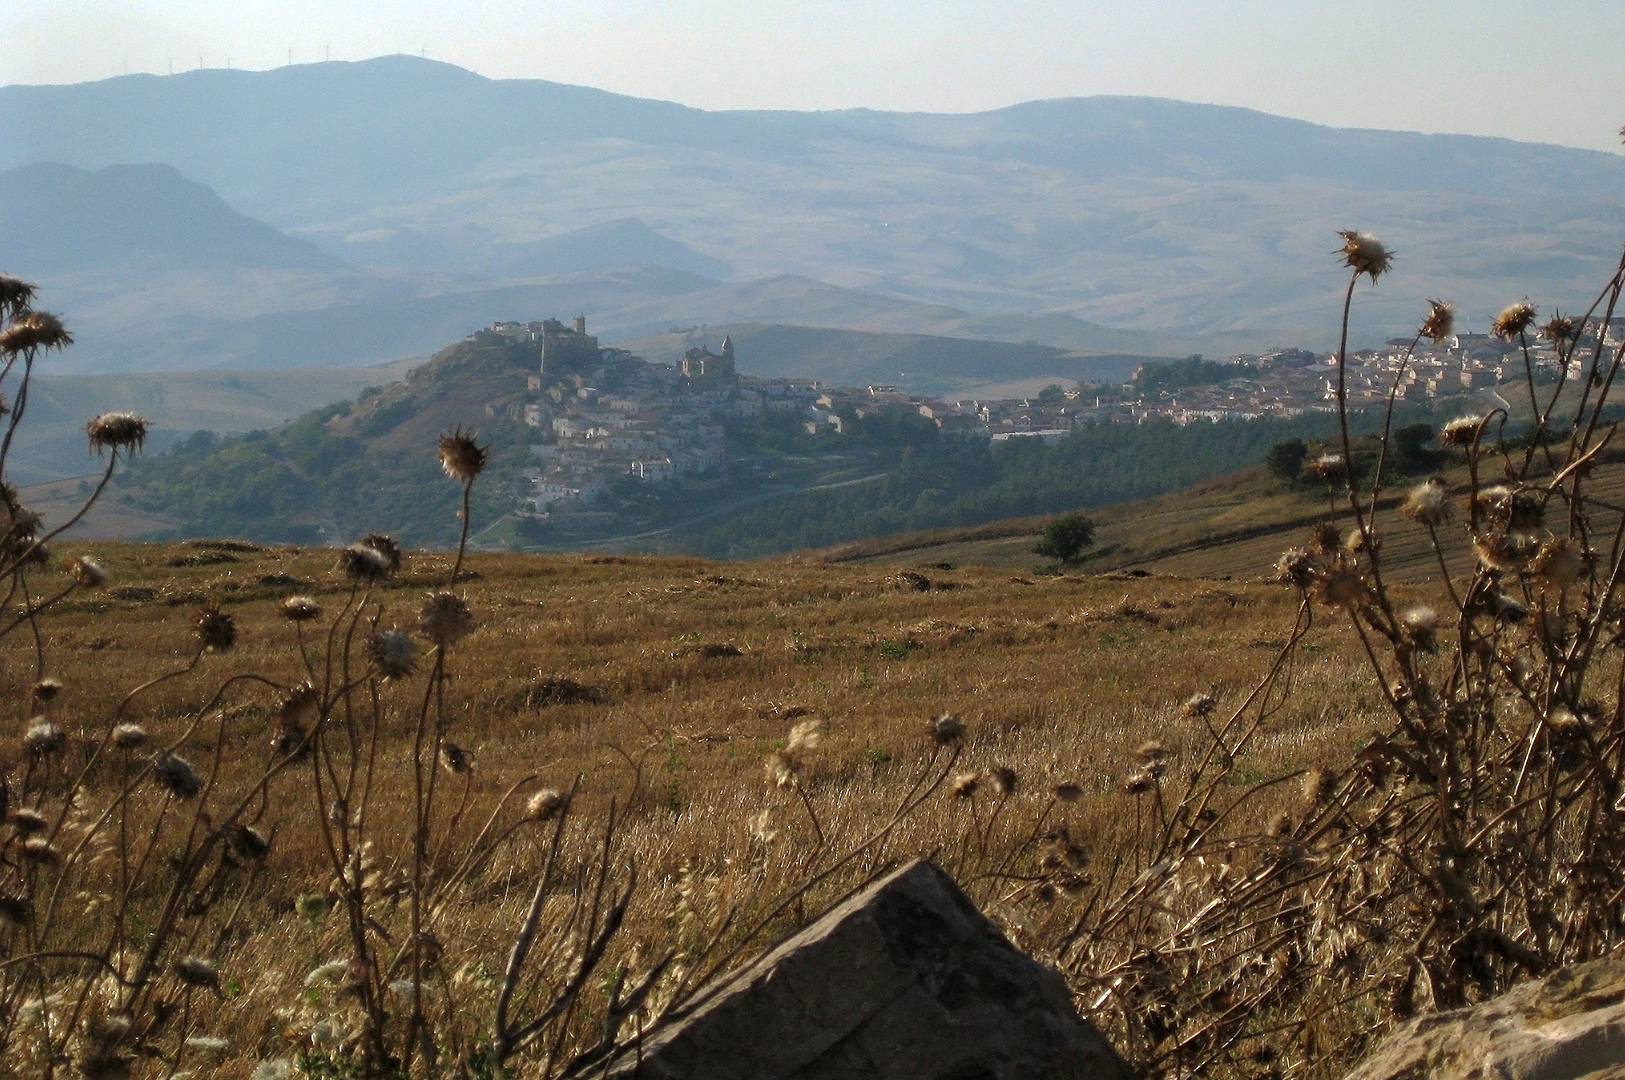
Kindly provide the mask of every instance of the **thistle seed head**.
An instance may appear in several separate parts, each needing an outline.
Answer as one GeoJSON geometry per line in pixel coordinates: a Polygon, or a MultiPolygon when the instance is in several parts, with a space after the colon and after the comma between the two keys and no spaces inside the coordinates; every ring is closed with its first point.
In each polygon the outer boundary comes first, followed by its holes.
{"type": "Polygon", "coordinates": [[[371,532],[362,537],[359,543],[372,548],[380,553],[384,557],[391,573],[401,569],[403,552],[398,542],[389,534],[378,532],[371,532]]]}
{"type": "Polygon", "coordinates": [[[23,739],[24,750],[30,755],[36,757],[45,757],[61,753],[66,748],[67,740],[66,733],[57,725],[46,717],[38,716],[31,721],[23,739]]]}
{"type": "Polygon", "coordinates": [[[1401,631],[1405,638],[1415,647],[1425,651],[1432,651],[1435,645],[1435,637],[1440,621],[1437,612],[1430,606],[1420,605],[1406,610],[1401,617],[1401,631]]]}
{"type": "Polygon", "coordinates": [[[146,744],[149,738],[148,734],[143,727],[135,723],[121,723],[114,728],[112,734],[112,743],[116,748],[127,751],[137,749],[146,744]]]}
{"type": "Polygon", "coordinates": [[[1548,320],[1540,330],[1541,336],[1559,346],[1577,339],[1579,332],[1575,319],[1571,316],[1565,316],[1554,310],[1552,318],[1548,320]]]}
{"type": "Polygon", "coordinates": [[[1546,583],[1561,589],[1565,589],[1579,582],[1589,568],[1589,559],[1566,539],[1554,538],[1542,544],[1533,561],[1533,569],[1546,583]]]}
{"type": "Polygon", "coordinates": [[[31,837],[25,841],[21,848],[24,859],[37,865],[54,865],[60,862],[60,854],[51,842],[43,837],[31,837]]]}
{"type": "Polygon", "coordinates": [[[38,811],[24,807],[13,811],[9,816],[9,821],[19,835],[28,836],[36,835],[47,831],[49,827],[49,821],[38,811]]]}
{"type": "Polygon", "coordinates": [[[1328,606],[1352,608],[1365,596],[1365,584],[1357,572],[1344,568],[1336,568],[1321,576],[1316,583],[1316,596],[1319,601],[1328,606]]]}
{"type": "Polygon", "coordinates": [[[960,799],[968,799],[974,796],[980,786],[982,778],[980,774],[975,772],[967,772],[955,776],[950,790],[953,797],[960,799]]]}
{"type": "Polygon", "coordinates": [[[236,629],[234,619],[231,615],[221,611],[217,603],[211,602],[200,607],[197,613],[196,630],[200,646],[207,652],[223,653],[230,650],[236,642],[236,629]]]}
{"type": "Polygon", "coordinates": [[[1442,427],[1436,436],[1437,441],[1443,445],[1469,447],[1476,439],[1484,417],[1468,415],[1459,417],[1448,422],[1442,427]]]}
{"type": "Polygon", "coordinates": [[[212,961],[195,956],[188,956],[175,964],[173,969],[180,982],[189,987],[200,987],[218,989],[220,981],[219,970],[212,961]]]}
{"type": "Polygon", "coordinates": [[[1276,562],[1275,569],[1277,579],[1295,585],[1301,589],[1310,587],[1314,584],[1319,574],[1319,566],[1308,552],[1298,548],[1287,549],[1276,562]]]}
{"type": "Polygon", "coordinates": [[[1436,343],[1452,335],[1454,322],[1454,309],[1452,304],[1438,300],[1430,300],[1428,311],[1419,328],[1420,335],[1436,343]]]}
{"type": "Polygon", "coordinates": [[[0,316],[14,319],[28,310],[36,292],[36,286],[17,277],[7,274],[0,274],[0,316]]]}
{"type": "Polygon", "coordinates": [[[467,775],[473,770],[473,759],[469,752],[458,744],[448,740],[441,742],[439,756],[442,766],[455,775],[467,775]]]}
{"type": "Polygon", "coordinates": [[[990,770],[987,774],[987,779],[990,789],[996,794],[1002,797],[1008,797],[1016,792],[1019,782],[1019,776],[1013,768],[1001,765],[990,770]]]}
{"type": "Polygon", "coordinates": [[[99,588],[106,584],[108,576],[99,563],[90,557],[81,555],[71,558],[66,565],[79,587],[89,589],[99,588]]]}
{"type": "Polygon", "coordinates": [[[782,752],[775,752],[767,757],[765,764],[765,772],[769,782],[780,788],[788,788],[794,786],[797,780],[798,763],[790,756],[782,752]]]}
{"type": "Polygon", "coordinates": [[[1341,542],[1341,536],[1336,525],[1331,522],[1321,522],[1312,528],[1309,542],[1311,549],[1318,553],[1323,554],[1335,553],[1339,549],[1341,542]]]}
{"type": "Polygon", "coordinates": [[[1063,781],[1053,786],[1052,793],[1056,799],[1064,803],[1075,803],[1083,797],[1084,791],[1081,785],[1075,782],[1063,781]]]}
{"type": "Polygon", "coordinates": [[[302,595],[287,598],[282,604],[280,609],[284,618],[294,622],[301,622],[310,621],[320,617],[322,610],[318,602],[311,597],[302,595]]]}
{"type": "Polygon", "coordinates": [[[0,923],[14,927],[26,926],[32,920],[33,908],[29,900],[23,896],[7,892],[0,892],[0,923]]]}
{"type": "Polygon", "coordinates": [[[373,632],[367,640],[367,653],[375,669],[384,681],[394,681],[408,677],[415,672],[417,663],[416,645],[406,633],[395,628],[373,632]]]}
{"type": "Polygon", "coordinates": [[[1339,234],[1345,242],[1335,254],[1343,255],[1344,265],[1354,270],[1355,276],[1368,275],[1373,283],[1391,268],[1392,254],[1378,238],[1370,234],[1349,230],[1340,230],[1339,234]]]}
{"type": "Polygon", "coordinates": [[[87,424],[86,429],[90,449],[102,456],[108,449],[125,450],[127,454],[141,451],[149,429],[148,421],[133,412],[121,411],[110,411],[97,416],[87,424]]]}
{"type": "MultiPolygon", "coordinates": [[[[1136,751],[1136,758],[1143,763],[1162,761],[1169,757],[1169,750],[1164,744],[1156,740],[1148,740],[1140,745],[1136,751]]],[[[1187,715],[1194,717],[1207,716],[1211,711],[1211,704],[1205,712],[1194,712],[1187,710],[1187,715]]],[[[1198,695],[1206,698],[1211,702],[1211,695],[1198,695]]]]}
{"type": "Polygon", "coordinates": [[[1319,455],[1307,465],[1307,471],[1325,482],[1329,483],[1344,477],[1347,471],[1346,464],[1341,454],[1333,453],[1319,455]]]}
{"type": "Polygon", "coordinates": [[[321,695],[308,680],[290,689],[284,696],[280,704],[279,719],[284,726],[307,728],[315,724],[320,718],[321,695]]]}
{"type": "Polygon", "coordinates": [[[357,542],[341,550],[339,558],[339,569],[351,580],[365,584],[380,582],[388,578],[392,571],[388,557],[372,546],[357,542]]]}
{"type": "Polygon", "coordinates": [[[567,800],[561,792],[553,788],[543,788],[534,793],[526,803],[526,818],[537,821],[546,821],[552,819],[565,809],[567,800]]]}
{"type": "Polygon", "coordinates": [[[1478,533],[1473,535],[1471,542],[1474,553],[1480,564],[1487,569],[1502,572],[1515,572],[1527,553],[1521,539],[1512,535],[1497,533],[1478,533]]]}
{"type": "Polygon", "coordinates": [[[1323,767],[1312,767],[1304,774],[1301,791],[1303,802],[1311,807],[1318,805],[1329,795],[1336,782],[1336,774],[1323,767]]]}
{"type": "Polygon", "coordinates": [[[1448,522],[1453,512],[1447,488],[1438,481],[1431,479],[1409,490],[1400,510],[1407,517],[1425,526],[1435,528],[1448,522]]]}
{"type": "Polygon", "coordinates": [[[963,738],[964,727],[961,721],[954,715],[947,713],[943,713],[934,719],[928,726],[928,734],[937,745],[949,745],[956,744],[963,738]]]}
{"type": "Polygon", "coordinates": [[[474,620],[465,599],[449,591],[438,591],[428,595],[420,609],[419,630],[426,639],[444,648],[453,644],[465,637],[474,627],[474,620]]]}
{"type": "Polygon", "coordinates": [[[1512,341],[1524,333],[1533,323],[1538,314],[1538,309],[1526,298],[1502,309],[1492,322],[1491,331],[1493,335],[1507,341],[1512,341]]]}
{"type": "Polygon", "coordinates": [[[12,322],[4,330],[0,330],[0,354],[14,356],[24,352],[33,353],[43,350],[55,349],[60,350],[73,343],[73,338],[58,317],[46,312],[29,311],[19,315],[14,313],[12,322]]]}
{"type": "Polygon", "coordinates": [[[160,754],[153,762],[153,777],[156,782],[171,795],[180,800],[188,800],[197,796],[203,789],[204,783],[186,759],[174,753],[165,752],[160,754]]]}
{"type": "Polygon", "coordinates": [[[473,432],[466,432],[459,427],[441,437],[438,446],[439,456],[442,467],[449,477],[464,482],[472,481],[485,467],[489,454],[488,449],[478,446],[473,432]]]}
{"type": "Polygon", "coordinates": [[[41,702],[48,702],[55,699],[63,688],[63,684],[57,679],[53,677],[45,677],[35,682],[32,687],[32,697],[41,702]]]}
{"type": "Polygon", "coordinates": [[[260,861],[270,852],[271,840],[254,827],[233,823],[226,828],[226,841],[231,851],[240,858],[249,861],[260,861]]]}
{"type": "Polygon", "coordinates": [[[822,737],[823,721],[816,719],[810,719],[797,724],[791,730],[786,746],[785,752],[792,756],[815,749],[820,745],[822,737]]]}

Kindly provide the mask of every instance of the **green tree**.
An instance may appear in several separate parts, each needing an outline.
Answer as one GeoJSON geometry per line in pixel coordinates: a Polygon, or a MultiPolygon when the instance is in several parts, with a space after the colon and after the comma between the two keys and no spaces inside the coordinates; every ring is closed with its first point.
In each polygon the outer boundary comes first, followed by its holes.
{"type": "Polygon", "coordinates": [[[1272,445],[1266,457],[1266,465],[1271,474],[1282,479],[1296,480],[1300,475],[1303,464],[1309,454],[1309,448],[1302,438],[1295,437],[1272,445]]]}
{"type": "Polygon", "coordinates": [[[1092,520],[1080,514],[1064,514],[1052,519],[1046,525],[1042,541],[1033,548],[1034,554],[1057,559],[1065,565],[1077,561],[1083,550],[1093,544],[1095,524],[1092,520]]]}
{"type": "Polygon", "coordinates": [[[1064,404],[1066,397],[1064,388],[1059,384],[1052,383],[1044,387],[1037,396],[1037,401],[1044,405],[1059,405],[1064,404]]]}

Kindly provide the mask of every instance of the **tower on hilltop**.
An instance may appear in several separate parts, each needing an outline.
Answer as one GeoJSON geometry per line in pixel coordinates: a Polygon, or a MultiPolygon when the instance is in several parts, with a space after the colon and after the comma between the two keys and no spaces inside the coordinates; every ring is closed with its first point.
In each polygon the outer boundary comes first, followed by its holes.
{"type": "Polygon", "coordinates": [[[545,376],[587,372],[596,367],[602,358],[597,337],[586,333],[586,320],[584,314],[578,314],[569,328],[556,319],[545,319],[542,325],[542,344],[540,362],[540,373],[545,376]]]}

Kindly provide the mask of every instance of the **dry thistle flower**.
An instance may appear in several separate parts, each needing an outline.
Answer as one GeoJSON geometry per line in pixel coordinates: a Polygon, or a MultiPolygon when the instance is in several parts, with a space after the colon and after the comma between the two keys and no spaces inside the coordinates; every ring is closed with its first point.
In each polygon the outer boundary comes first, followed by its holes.
{"type": "Polygon", "coordinates": [[[948,745],[956,743],[962,739],[964,732],[963,724],[957,717],[948,713],[943,713],[934,719],[928,726],[928,734],[937,745],[948,745]]]}
{"type": "Polygon", "coordinates": [[[785,753],[794,756],[817,748],[821,744],[823,721],[816,719],[810,719],[797,724],[793,727],[788,738],[785,753]]]}
{"type": "Polygon", "coordinates": [[[284,695],[279,708],[279,719],[284,726],[303,728],[314,725],[320,718],[321,694],[308,680],[292,688],[284,695]]]}
{"type": "Polygon", "coordinates": [[[0,333],[0,354],[11,355],[43,349],[62,349],[73,343],[73,338],[56,315],[44,312],[31,311],[14,317],[13,322],[0,333]]]}
{"type": "Polygon", "coordinates": [[[1075,803],[1083,797],[1084,791],[1081,785],[1075,782],[1065,781],[1055,784],[1053,794],[1056,799],[1065,803],[1075,803]]]}
{"type": "Polygon", "coordinates": [[[60,862],[60,855],[56,848],[44,837],[33,837],[26,840],[22,846],[22,854],[24,859],[37,865],[54,865],[60,862]]]}
{"type": "Polygon", "coordinates": [[[282,604],[280,609],[284,618],[294,622],[302,622],[314,620],[320,617],[322,610],[318,602],[310,596],[301,596],[288,597],[282,604]]]}
{"type": "Polygon", "coordinates": [[[1121,790],[1127,794],[1138,795],[1151,790],[1156,786],[1157,777],[1144,767],[1132,772],[1126,777],[1121,786],[1121,790]]]}
{"type": "Polygon", "coordinates": [[[1301,793],[1304,803],[1311,807],[1318,805],[1328,796],[1336,781],[1336,774],[1323,767],[1312,767],[1304,774],[1301,793]]]}
{"type": "Polygon", "coordinates": [[[1428,312],[1421,324],[1419,331],[1420,335],[1428,338],[1436,343],[1453,334],[1454,310],[1452,304],[1438,300],[1430,300],[1428,312]]]}
{"type": "Polygon", "coordinates": [[[1346,568],[1338,568],[1330,571],[1319,578],[1316,583],[1316,596],[1319,601],[1328,606],[1352,608],[1365,596],[1365,585],[1359,574],[1346,568]]]}
{"type": "Polygon", "coordinates": [[[526,818],[537,821],[548,821],[565,809],[567,799],[559,790],[552,788],[543,788],[534,793],[526,803],[526,818]]]}
{"type": "Polygon", "coordinates": [[[195,956],[188,956],[175,964],[173,969],[180,982],[189,987],[204,987],[218,989],[220,981],[218,969],[212,961],[195,956]]]}
{"type": "Polygon", "coordinates": [[[1291,583],[1302,589],[1313,585],[1319,574],[1319,568],[1308,552],[1297,548],[1287,550],[1276,562],[1275,571],[1278,580],[1291,583]]]}
{"type": "Polygon", "coordinates": [[[230,850],[240,858],[250,861],[257,861],[264,858],[270,852],[271,840],[254,827],[233,823],[226,827],[226,839],[230,850]]]}
{"type": "Polygon", "coordinates": [[[231,650],[236,640],[236,629],[233,617],[219,609],[218,603],[210,602],[198,608],[196,627],[199,644],[205,651],[222,653],[231,650]]]}
{"type": "Polygon", "coordinates": [[[13,811],[9,816],[9,821],[18,834],[26,836],[34,835],[46,831],[49,827],[49,823],[42,813],[32,809],[24,807],[13,811]]]}
{"type": "Polygon", "coordinates": [[[1007,797],[1015,793],[1019,782],[1019,776],[1013,768],[1006,766],[998,766],[988,771],[987,778],[991,790],[996,794],[1002,797],[1007,797]]]}
{"type": "Polygon", "coordinates": [[[66,733],[57,725],[44,716],[37,716],[31,722],[23,738],[23,747],[30,756],[43,757],[60,753],[66,748],[67,738],[66,733]]]}
{"type": "Polygon", "coordinates": [[[954,777],[950,791],[953,797],[961,799],[968,799],[974,796],[980,785],[982,779],[980,774],[975,772],[967,772],[954,777]]]}
{"type": "Polygon", "coordinates": [[[203,781],[185,758],[170,752],[164,752],[155,759],[152,768],[155,781],[171,795],[177,799],[188,800],[197,796],[203,789],[203,781]]]}
{"type": "Polygon", "coordinates": [[[473,769],[473,759],[466,749],[451,741],[445,740],[441,743],[439,756],[442,766],[455,775],[468,775],[473,769]]]}
{"type": "Polygon", "coordinates": [[[123,723],[116,726],[112,732],[112,745],[121,750],[133,750],[145,745],[149,737],[145,729],[137,723],[123,723]]]}
{"type": "Polygon", "coordinates": [[[1437,441],[1446,446],[1470,446],[1476,439],[1484,418],[1480,416],[1465,415],[1447,422],[1436,435],[1437,441]]]}
{"type": "Polygon", "coordinates": [[[63,685],[59,680],[53,677],[46,677],[35,682],[31,689],[33,697],[37,700],[43,702],[51,701],[61,692],[63,685]]]}
{"type": "Polygon", "coordinates": [[[0,923],[14,927],[26,926],[32,920],[33,908],[29,900],[23,896],[7,892],[0,892],[0,923]]]}
{"type": "Polygon", "coordinates": [[[1312,550],[1322,554],[1332,553],[1338,550],[1341,542],[1341,537],[1336,525],[1331,522],[1321,522],[1312,528],[1309,542],[1312,550]]]}
{"type": "Polygon", "coordinates": [[[451,645],[465,637],[474,628],[474,620],[465,600],[450,591],[439,591],[428,594],[420,611],[419,628],[424,637],[443,648],[451,645]]]}
{"type": "MultiPolygon", "coordinates": [[[[1210,715],[1217,706],[1217,699],[1212,693],[1198,692],[1186,700],[1182,707],[1182,712],[1190,718],[1199,719],[1210,715]]],[[[1149,742],[1141,747],[1140,755],[1145,758],[1147,747],[1154,748],[1158,751],[1154,756],[1166,756],[1166,751],[1160,743],[1149,742]]]]}
{"type": "Polygon", "coordinates": [[[1401,632],[1412,645],[1424,651],[1432,651],[1435,645],[1435,637],[1440,621],[1437,613],[1432,607],[1421,605],[1406,610],[1402,615],[1400,621],[1401,632]]]}
{"type": "Polygon", "coordinates": [[[149,427],[148,421],[133,412],[121,411],[111,411],[99,415],[87,423],[86,430],[90,449],[103,456],[108,449],[125,450],[127,454],[142,451],[149,427]]]}
{"type": "Polygon", "coordinates": [[[1542,327],[1540,332],[1541,336],[1560,346],[1578,338],[1578,328],[1573,316],[1565,316],[1554,309],[1552,318],[1542,327]]]}
{"type": "Polygon", "coordinates": [[[473,432],[465,432],[459,427],[440,438],[438,448],[440,461],[444,470],[449,477],[464,482],[472,481],[485,467],[488,457],[488,449],[477,446],[473,432]]]}
{"type": "Polygon", "coordinates": [[[1346,463],[1341,454],[1333,453],[1327,453],[1318,456],[1307,465],[1307,471],[1322,480],[1329,483],[1341,478],[1347,473],[1346,463]]]}
{"type": "Polygon", "coordinates": [[[1489,599],[1490,610],[1499,618],[1512,623],[1521,623],[1528,618],[1528,608],[1518,600],[1503,592],[1492,594],[1489,599]]]}
{"type": "Polygon", "coordinates": [[[37,288],[32,284],[9,274],[0,274],[0,313],[9,318],[14,318],[27,310],[31,304],[37,288]]]}
{"type": "Polygon", "coordinates": [[[1427,527],[1435,528],[1448,522],[1453,512],[1447,489],[1439,481],[1430,479],[1409,491],[1400,509],[1405,516],[1427,527]]]}
{"type": "Polygon", "coordinates": [[[1533,561],[1532,568],[1546,583],[1563,590],[1579,582],[1588,568],[1588,559],[1566,539],[1554,538],[1542,544],[1533,561]]]}
{"type": "Polygon", "coordinates": [[[287,757],[297,753],[302,756],[310,750],[306,742],[307,736],[306,730],[295,724],[284,723],[271,739],[271,750],[276,757],[287,757]]]}
{"type": "Polygon", "coordinates": [[[1516,490],[1506,485],[1494,485],[1479,492],[1475,500],[1476,509],[1498,525],[1517,531],[1526,531],[1540,527],[1544,519],[1544,502],[1536,492],[1525,489],[1516,490]]]}
{"type": "Polygon", "coordinates": [[[80,588],[95,589],[105,585],[108,579],[106,572],[94,559],[82,555],[71,558],[66,566],[80,588]]]}
{"type": "Polygon", "coordinates": [[[1504,340],[1510,341],[1522,335],[1533,323],[1538,314],[1538,309],[1526,298],[1502,309],[1492,322],[1491,333],[1495,336],[1504,340]]]}
{"type": "Polygon", "coordinates": [[[1363,274],[1368,275],[1373,283],[1391,268],[1392,254],[1379,239],[1368,233],[1362,233],[1350,230],[1339,230],[1345,244],[1335,253],[1344,257],[1344,265],[1354,270],[1356,278],[1363,274]]]}
{"type": "Polygon", "coordinates": [[[1471,543],[1476,557],[1484,568],[1501,572],[1514,572],[1528,553],[1521,538],[1506,534],[1494,533],[1477,533],[1472,536],[1471,543]]]}
{"type": "Polygon", "coordinates": [[[795,785],[798,765],[792,758],[782,752],[776,752],[768,756],[765,762],[766,775],[770,782],[781,788],[787,788],[795,785]]]}
{"type": "Polygon", "coordinates": [[[395,681],[409,676],[416,671],[416,645],[407,634],[395,628],[373,632],[367,640],[367,654],[381,678],[386,681],[395,681]]]}
{"type": "Polygon", "coordinates": [[[355,581],[368,584],[386,580],[392,571],[388,557],[372,546],[361,543],[347,545],[339,554],[339,569],[348,577],[355,581]]]}
{"type": "Polygon", "coordinates": [[[377,532],[371,532],[362,537],[359,543],[372,548],[383,556],[386,561],[391,572],[398,571],[402,564],[402,550],[398,542],[389,534],[377,532]]]}

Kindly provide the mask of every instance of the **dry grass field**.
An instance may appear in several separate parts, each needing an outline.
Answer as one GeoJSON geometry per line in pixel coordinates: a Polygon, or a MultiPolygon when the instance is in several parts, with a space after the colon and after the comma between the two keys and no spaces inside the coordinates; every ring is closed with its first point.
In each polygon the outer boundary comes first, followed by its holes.
{"type": "MultiPolygon", "coordinates": [[[[926,734],[932,717],[952,711],[968,729],[955,774],[1009,767],[1018,777],[1013,793],[957,799],[942,788],[899,827],[774,922],[776,934],[884,866],[910,855],[934,855],[951,868],[1018,942],[1042,955],[1053,937],[1042,927],[1051,900],[1019,879],[987,872],[985,853],[1017,845],[1038,820],[1065,827],[1086,847],[1107,850],[1141,800],[1120,790],[1147,739],[1164,742],[1176,768],[1208,744],[1200,721],[1180,709],[1197,692],[1237,705],[1272,663],[1293,624],[1298,599],[1286,586],[1159,577],[1024,576],[974,567],[910,577],[871,567],[611,557],[563,558],[474,554],[466,594],[478,626],[455,650],[447,670],[448,737],[472,755],[472,770],[442,777],[455,811],[434,822],[438,872],[449,873],[504,792],[581,784],[576,820],[598,828],[615,800],[621,814],[617,860],[640,875],[619,955],[650,958],[714,912],[729,889],[776,896],[883,825],[931,763],[948,759],[926,734]],[[797,792],[768,782],[763,763],[808,718],[824,721],[823,744],[807,755],[797,792]],[[1080,785],[1077,801],[1056,803],[1055,787],[1080,785]]],[[[90,544],[111,580],[99,593],[78,593],[41,624],[46,670],[66,684],[50,711],[70,736],[69,764],[102,739],[125,691],[194,657],[198,605],[214,601],[236,621],[236,646],[138,697],[122,717],[141,723],[160,746],[178,742],[189,758],[264,763],[277,725],[279,691],[257,680],[235,683],[196,730],[200,710],[233,675],[251,673],[287,687],[304,678],[295,626],[279,615],[285,596],[307,594],[335,613],[351,594],[328,549],[90,544]]],[[[257,826],[276,840],[216,958],[230,992],[205,1010],[197,1030],[230,1040],[206,1065],[209,1076],[247,1076],[256,1062],[292,1056],[338,1003],[306,979],[344,950],[344,927],[332,918],[300,918],[296,898],[335,887],[315,828],[309,770],[296,769],[277,780],[257,826]]],[[[1384,721],[1369,676],[1341,625],[1313,629],[1300,645],[1290,704],[1272,717],[1237,769],[1238,783],[1345,758],[1384,721]]],[[[442,912],[443,968],[482,994],[512,939],[545,847],[545,831],[522,826],[468,893],[442,912]]],[[[410,725],[422,674],[381,688],[394,729],[380,743],[377,847],[368,857],[383,880],[410,864],[410,725]]],[[[412,627],[424,592],[448,580],[448,555],[410,552],[400,577],[372,591],[367,622],[412,627]]],[[[13,633],[0,657],[5,700],[26,703],[35,673],[34,641],[13,633]]],[[[19,708],[0,747],[15,769],[28,759],[19,741],[29,717],[19,708]]]]}

